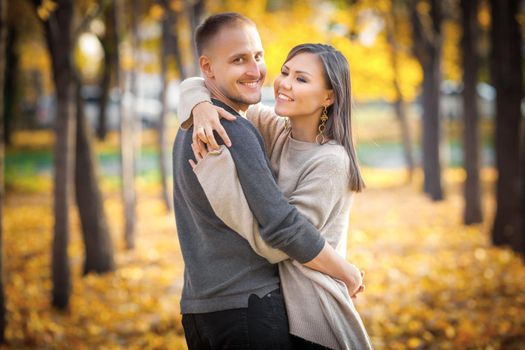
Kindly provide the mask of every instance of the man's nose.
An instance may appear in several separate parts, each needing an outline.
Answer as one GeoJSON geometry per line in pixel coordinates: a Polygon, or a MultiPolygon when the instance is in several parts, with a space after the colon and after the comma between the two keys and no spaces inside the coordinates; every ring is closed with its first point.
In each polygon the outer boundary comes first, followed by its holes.
{"type": "Polygon", "coordinates": [[[248,69],[247,74],[253,77],[259,78],[260,76],[260,68],[258,62],[257,62],[254,60],[250,60],[249,64],[248,65],[248,69]]]}

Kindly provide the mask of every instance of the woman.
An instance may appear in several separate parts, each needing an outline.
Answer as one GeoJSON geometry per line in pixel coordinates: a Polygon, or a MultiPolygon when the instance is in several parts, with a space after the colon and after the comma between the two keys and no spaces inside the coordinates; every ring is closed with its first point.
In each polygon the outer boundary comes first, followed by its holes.
{"type": "MultiPolygon", "coordinates": [[[[352,141],[350,79],[348,63],[342,54],[331,46],[318,44],[302,44],[291,50],[274,85],[276,101],[275,112],[259,104],[248,109],[247,117],[257,128],[263,137],[278,184],[288,198],[319,230],[329,244],[345,255],[351,192],[360,192],[364,187],[352,141]]],[[[291,260],[281,252],[266,246],[256,231],[258,226],[251,213],[235,173],[235,165],[226,147],[222,146],[219,151],[208,152],[198,147],[194,147],[196,162],[190,162],[215,212],[227,225],[247,239],[256,252],[273,262],[279,262],[280,277],[289,319],[290,331],[299,348],[369,349],[371,345],[361,320],[354,307],[346,286],[340,282],[291,260]]],[[[196,87],[180,97],[185,110],[191,110],[197,103],[211,100],[203,82],[192,80],[196,87]]],[[[200,110],[218,119],[215,108],[210,104],[199,104],[200,110]]],[[[201,121],[194,115],[195,129],[207,127],[207,121],[201,121]]],[[[227,112],[218,110],[224,116],[227,112]]]]}

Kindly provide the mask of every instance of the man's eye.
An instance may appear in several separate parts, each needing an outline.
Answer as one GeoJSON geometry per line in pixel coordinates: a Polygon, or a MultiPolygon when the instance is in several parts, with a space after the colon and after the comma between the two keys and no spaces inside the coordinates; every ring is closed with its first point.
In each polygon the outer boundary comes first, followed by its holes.
{"type": "Polygon", "coordinates": [[[244,58],[240,57],[233,60],[235,61],[232,62],[237,63],[242,63],[244,62],[244,58]]]}
{"type": "Polygon", "coordinates": [[[263,56],[261,55],[256,55],[255,58],[256,61],[258,62],[262,60],[263,58],[263,56]]]}

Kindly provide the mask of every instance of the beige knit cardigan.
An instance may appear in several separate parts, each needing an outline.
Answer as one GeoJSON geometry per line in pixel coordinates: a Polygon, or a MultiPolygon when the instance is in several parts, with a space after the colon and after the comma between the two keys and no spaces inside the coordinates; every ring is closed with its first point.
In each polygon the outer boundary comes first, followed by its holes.
{"type": "MultiPolygon", "coordinates": [[[[312,270],[289,258],[281,251],[269,247],[262,239],[258,232],[258,224],[251,212],[239,181],[231,154],[224,145],[219,151],[211,152],[200,162],[194,170],[216,215],[227,225],[246,239],[255,252],[273,263],[278,263],[281,283],[289,320],[290,333],[297,336],[332,349],[372,349],[371,344],[363,323],[343,283],[317,271],[312,270]]],[[[257,127],[264,139],[268,154],[279,185],[291,203],[317,227],[327,242],[345,257],[346,249],[351,193],[348,189],[348,157],[344,148],[334,142],[321,145],[294,140],[285,126],[284,119],[276,116],[272,109],[259,104],[249,108],[247,118],[257,127]]],[[[201,80],[189,80],[183,85],[184,91],[181,95],[181,107],[190,109],[199,102],[210,98],[201,80]]]]}

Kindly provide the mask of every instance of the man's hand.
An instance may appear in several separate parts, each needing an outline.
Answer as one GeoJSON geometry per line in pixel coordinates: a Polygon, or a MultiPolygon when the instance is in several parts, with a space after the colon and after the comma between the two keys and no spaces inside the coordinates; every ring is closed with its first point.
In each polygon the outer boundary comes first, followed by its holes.
{"type": "Polygon", "coordinates": [[[222,139],[227,147],[231,147],[231,142],[226,132],[220,123],[220,117],[232,121],[236,120],[236,117],[222,108],[215,106],[209,102],[202,102],[195,106],[192,111],[194,128],[193,133],[192,140],[198,152],[205,152],[202,148],[203,143],[209,145],[210,149],[218,150],[219,146],[214,135],[214,130],[222,139]]]}

